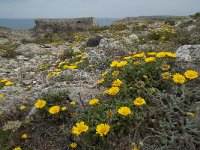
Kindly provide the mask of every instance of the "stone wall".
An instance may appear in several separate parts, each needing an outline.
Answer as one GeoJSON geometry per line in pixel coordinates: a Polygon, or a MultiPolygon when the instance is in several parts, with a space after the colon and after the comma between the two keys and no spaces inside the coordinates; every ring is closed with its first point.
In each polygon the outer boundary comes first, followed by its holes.
{"type": "Polygon", "coordinates": [[[98,26],[97,21],[92,17],[87,17],[89,18],[84,18],[66,19],[36,19],[35,22],[36,25],[34,29],[35,29],[35,31],[40,33],[43,32],[60,32],[77,31],[83,31],[91,27],[93,27],[98,26]]]}

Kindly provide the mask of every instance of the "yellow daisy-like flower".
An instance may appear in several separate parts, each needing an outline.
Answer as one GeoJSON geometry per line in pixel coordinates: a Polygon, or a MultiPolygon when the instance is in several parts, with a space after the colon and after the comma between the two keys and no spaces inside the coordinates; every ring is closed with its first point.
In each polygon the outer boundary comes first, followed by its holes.
{"type": "Polygon", "coordinates": [[[155,55],[157,56],[155,57],[162,58],[166,56],[166,52],[159,52],[155,55]]]}
{"type": "Polygon", "coordinates": [[[118,109],[118,113],[121,115],[126,116],[131,114],[131,111],[129,107],[121,107],[118,109]]]}
{"type": "Polygon", "coordinates": [[[103,78],[99,80],[98,83],[99,84],[101,84],[106,80],[103,78]]]}
{"type": "Polygon", "coordinates": [[[44,100],[39,100],[33,105],[37,108],[42,108],[46,105],[46,101],[44,100]]]}
{"type": "Polygon", "coordinates": [[[107,75],[108,71],[106,71],[100,75],[103,76],[103,77],[107,75]]]}
{"type": "Polygon", "coordinates": [[[112,74],[112,76],[118,76],[119,75],[119,71],[113,71],[112,74]]]}
{"type": "Polygon", "coordinates": [[[144,99],[140,97],[137,97],[133,102],[133,103],[135,106],[139,106],[146,105],[146,103],[144,99]]]}
{"type": "Polygon", "coordinates": [[[120,68],[126,66],[127,65],[127,61],[122,61],[118,63],[117,66],[118,67],[120,68]]]}
{"type": "Polygon", "coordinates": [[[89,105],[92,105],[90,106],[95,105],[99,103],[99,99],[93,99],[89,101],[89,105]]]}
{"type": "Polygon", "coordinates": [[[0,94],[0,100],[4,98],[6,96],[4,94],[0,94]]]}
{"type": "Polygon", "coordinates": [[[27,107],[23,105],[22,105],[18,108],[21,110],[23,110],[27,107]]]}
{"type": "Polygon", "coordinates": [[[60,110],[64,111],[68,108],[65,106],[64,106],[60,108],[62,109],[60,110]]]}
{"type": "Polygon", "coordinates": [[[77,147],[77,143],[74,142],[70,144],[70,146],[72,149],[76,149],[77,147]]]}
{"type": "Polygon", "coordinates": [[[175,73],[177,74],[174,74],[172,79],[174,80],[172,81],[178,84],[184,84],[186,80],[186,78],[182,75],[180,73],[175,73]]]}
{"type": "Polygon", "coordinates": [[[88,56],[82,56],[82,59],[84,59],[88,58],[88,56]]]}
{"type": "Polygon", "coordinates": [[[158,53],[154,52],[148,52],[148,55],[150,56],[154,56],[158,53]]]}
{"type": "Polygon", "coordinates": [[[164,71],[168,71],[170,69],[170,65],[166,63],[163,63],[161,67],[162,70],[164,71]]]}
{"type": "Polygon", "coordinates": [[[142,63],[138,61],[136,61],[132,63],[135,65],[140,65],[142,63]]]}
{"type": "Polygon", "coordinates": [[[11,86],[15,83],[8,81],[6,83],[5,81],[5,86],[11,86]]]}
{"type": "Polygon", "coordinates": [[[122,83],[122,81],[118,79],[114,81],[113,80],[112,85],[113,87],[117,87],[121,85],[122,83]]]}
{"type": "Polygon", "coordinates": [[[82,121],[78,123],[77,122],[75,127],[74,125],[72,128],[72,133],[78,136],[79,135],[83,132],[87,132],[89,128],[86,124],[85,126],[85,123],[82,121]]]}
{"type": "Polygon", "coordinates": [[[161,74],[162,78],[165,79],[165,80],[170,78],[171,74],[169,72],[165,72],[161,74]]]}
{"type": "Polygon", "coordinates": [[[100,134],[98,135],[103,136],[107,135],[108,131],[109,133],[110,127],[108,124],[99,124],[98,126],[97,124],[96,130],[96,134],[100,134]]]}
{"type": "Polygon", "coordinates": [[[2,79],[1,78],[0,83],[4,83],[8,81],[6,79],[2,79]]]}
{"type": "Polygon", "coordinates": [[[196,115],[195,114],[191,112],[187,112],[187,115],[193,118],[195,118],[196,115]]]}
{"type": "Polygon", "coordinates": [[[112,61],[110,65],[112,67],[117,67],[117,66],[119,62],[117,61],[112,61]]]}
{"type": "Polygon", "coordinates": [[[55,74],[50,72],[47,74],[47,78],[48,76],[49,78],[54,76],[55,74]]]}
{"type": "Polygon", "coordinates": [[[72,105],[76,105],[76,103],[77,102],[73,101],[69,103],[72,105]]]}
{"type": "Polygon", "coordinates": [[[124,57],[124,60],[129,60],[133,57],[131,56],[126,56],[128,57],[124,57]]]}
{"type": "Polygon", "coordinates": [[[118,92],[119,94],[120,89],[117,87],[112,87],[107,90],[103,92],[107,93],[105,94],[113,95],[113,96],[117,94],[118,92]]]}
{"type": "Polygon", "coordinates": [[[60,69],[55,69],[55,72],[60,72],[62,70],[60,69]]]}
{"type": "Polygon", "coordinates": [[[149,63],[150,62],[156,61],[155,57],[147,57],[149,58],[145,58],[145,62],[149,63]]]}
{"type": "Polygon", "coordinates": [[[64,65],[63,68],[64,69],[77,69],[77,66],[73,65],[69,65],[68,67],[68,65],[64,65]]]}
{"type": "Polygon", "coordinates": [[[23,139],[27,139],[28,138],[27,134],[22,134],[21,137],[23,139]]]}
{"type": "Polygon", "coordinates": [[[12,150],[22,150],[21,147],[16,147],[12,150]]]}
{"type": "Polygon", "coordinates": [[[140,150],[140,147],[138,147],[135,145],[132,150],[140,150]]]}
{"type": "Polygon", "coordinates": [[[166,51],[166,56],[173,58],[176,58],[177,57],[175,53],[167,52],[166,51]]]}
{"type": "Polygon", "coordinates": [[[53,106],[51,107],[50,107],[48,111],[49,113],[54,115],[55,114],[59,113],[60,109],[60,106],[53,106]]]}
{"type": "Polygon", "coordinates": [[[198,77],[198,72],[197,72],[193,70],[187,70],[184,74],[185,77],[189,79],[194,79],[198,77]]]}
{"type": "Polygon", "coordinates": [[[133,57],[138,58],[146,57],[145,54],[146,53],[139,53],[134,55],[133,56],[133,57]]]}

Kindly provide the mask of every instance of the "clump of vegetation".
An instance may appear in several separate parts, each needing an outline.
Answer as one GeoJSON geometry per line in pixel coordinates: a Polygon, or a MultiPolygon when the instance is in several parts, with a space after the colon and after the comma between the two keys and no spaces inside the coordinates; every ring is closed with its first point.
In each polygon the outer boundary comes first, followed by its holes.
{"type": "Polygon", "coordinates": [[[198,18],[195,23],[191,23],[193,24],[189,23],[188,25],[183,24],[179,30],[177,30],[177,33],[175,37],[171,39],[175,42],[174,43],[178,44],[176,45],[192,44],[199,44],[200,40],[200,18],[198,18]],[[194,26],[190,29],[188,29],[189,26],[193,25],[191,26],[194,26]]]}
{"type": "Polygon", "coordinates": [[[3,38],[8,40],[9,41],[3,44],[0,44],[0,56],[6,58],[14,58],[16,56],[20,54],[21,53],[16,52],[15,49],[21,44],[14,42],[16,41],[13,41],[6,36],[4,35],[0,35],[0,38],[3,38]]]}
{"type": "Polygon", "coordinates": [[[175,29],[174,29],[170,26],[168,24],[164,24],[163,26],[157,29],[150,29],[148,35],[147,35],[149,40],[158,40],[156,41],[160,40],[163,41],[167,41],[171,38],[175,36],[176,33],[175,29]]]}

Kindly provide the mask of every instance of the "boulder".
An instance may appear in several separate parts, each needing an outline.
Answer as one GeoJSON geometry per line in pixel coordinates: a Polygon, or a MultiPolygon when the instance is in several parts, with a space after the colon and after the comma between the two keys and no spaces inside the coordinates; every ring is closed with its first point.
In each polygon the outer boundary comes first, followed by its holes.
{"type": "Polygon", "coordinates": [[[177,64],[176,65],[184,69],[192,69],[196,70],[200,72],[200,45],[186,45],[179,47],[176,51],[177,58],[176,60],[177,64]]]}
{"type": "Polygon", "coordinates": [[[93,37],[87,40],[89,41],[86,42],[86,46],[89,47],[97,47],[99,44],[102,38],[103,37],[97,36],[95,37],[93,37]]]}

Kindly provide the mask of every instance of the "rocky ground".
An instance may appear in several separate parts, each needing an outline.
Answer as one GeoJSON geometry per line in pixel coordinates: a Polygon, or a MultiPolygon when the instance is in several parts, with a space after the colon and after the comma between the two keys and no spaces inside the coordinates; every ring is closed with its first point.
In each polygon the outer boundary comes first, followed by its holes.
{"type": "MultiPolygon", "coordinates": [[[[171,37],[165,40],[158,39],[149,39],[148,35],[151,29],[159,30],[164,25],[164,21],[156,21],[148,23],[144,21],[134,23],[125,23],[108,27],[104,27],[94,28],[89,30],[68,35],[66,38],[59,40],[54,40],[55,36],[51,36],[51,41],[46,37],[41,38],[42,43],[40,43],[32,30],[28,31],[16,31],[4,28],[0,28],[0,80],[5,79],[14,83],[12,86],[0,86],[0,94],[4,94],[4,97],[0,99],[0,114],[2,115],[10,114],[14,112],[18,112],[21,105],[26,106],[29,110],[26,114],[34,113],[32,107],[36,100],[40,98],[42,94],[65,90],[69,92],[70,99],[77,101],[81,98],[83,101],[87,101],[99,94],[103,90],[99,88],[97,83],[102,72],[104,72],[109,65],[110,61],[115,58],[125,56],[129,53],[132,52],[144,51],[148,49],[161,50],[169,50],[177,53],[177,63],[186,68],[192,68],[200,72],[200,41],[191,40],[186,42],[183,41],[188,37],[178,37],[178,42],[171,37]],[[69,69],[58,71],[57,75],[48,78],[49,73],[55,72],[60,62],[70,60],[78,57],[77,55],[85,56],[84,61],[78,69],[69,69]]],[[[197,19],[186,17],[188,18],[175,19],[175,23],[169,27],[179,34],[179,30],[193,31],[193,37],[198,33],[196,25],[197,19]]],[[[200,82],[198,79],[195,84],[197,91],[200,89],[200,82]]],[[[196,114],[200,116],[200,111],[196,114]]]]}

